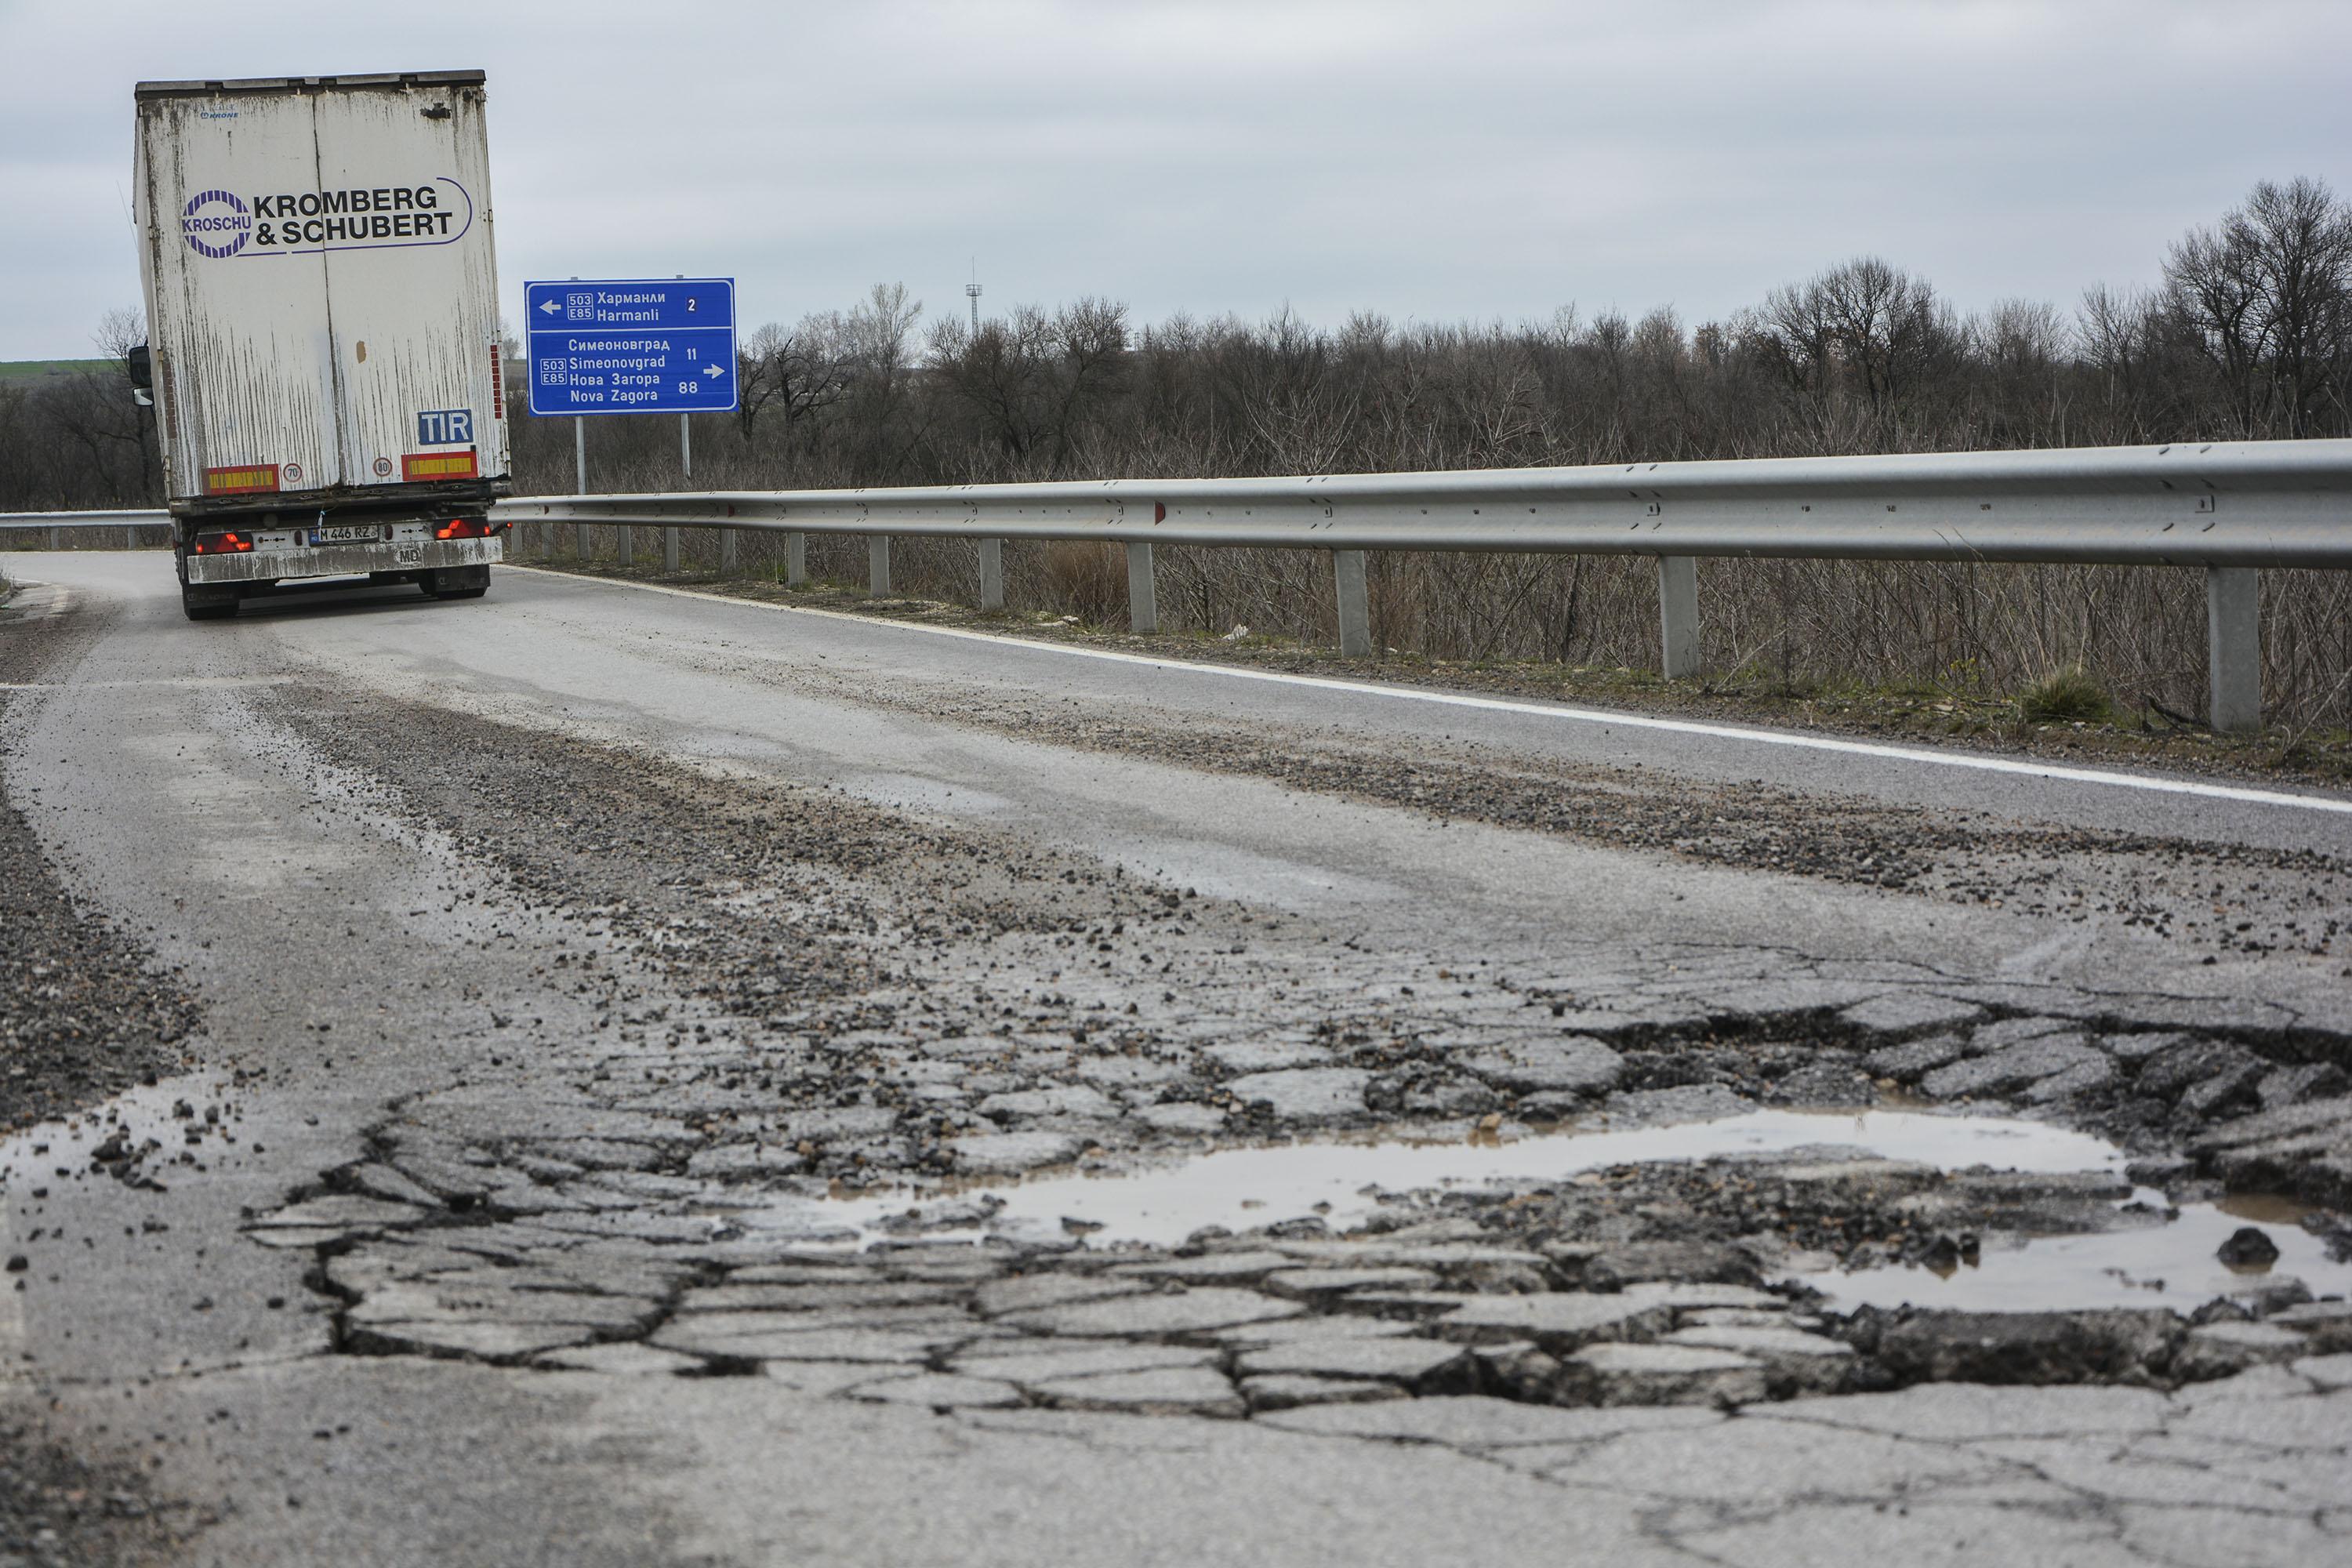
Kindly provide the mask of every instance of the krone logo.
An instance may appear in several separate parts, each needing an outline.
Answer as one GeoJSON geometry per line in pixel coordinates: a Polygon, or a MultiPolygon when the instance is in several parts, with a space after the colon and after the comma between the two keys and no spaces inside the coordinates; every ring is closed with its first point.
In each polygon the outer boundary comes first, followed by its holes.
{"type": "Polygon", "coordinates": [[[235,256],[244,248],[253,235],[253,217],[245,200],[226,190],[214,189],[197,193],[185,205],[181,222],[184,237],[194,250],[207,258],[221,258],[235,256]]]}

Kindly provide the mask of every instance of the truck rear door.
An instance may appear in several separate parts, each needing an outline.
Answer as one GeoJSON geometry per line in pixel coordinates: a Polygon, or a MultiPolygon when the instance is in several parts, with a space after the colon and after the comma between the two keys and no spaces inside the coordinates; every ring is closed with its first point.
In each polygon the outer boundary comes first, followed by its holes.
{"type": "Polygon", "coordinates": [[[277,197],[317,190],[313,100],[304,93],[238,92],[160,97],[141,103],[142,209],[152,215],[145,240],[153,291],[152,360],[173,427],[167,434],[170,495],[218,500],[246,490],[325,489],[345,481],[325,253],[280,241],[285,224],[273,216],[277,197]]]}
{"type": "Polygon", "coordinates": [[[338,380],[339,462],[350,483],[363,486],[477,479],[505,473],[501,410],[498,409],[498,321],[483,98],[480,87],[343,78],[337,91],[316,99],[317,187],[343,224],[325,244],[327,291],[338,380]]]}

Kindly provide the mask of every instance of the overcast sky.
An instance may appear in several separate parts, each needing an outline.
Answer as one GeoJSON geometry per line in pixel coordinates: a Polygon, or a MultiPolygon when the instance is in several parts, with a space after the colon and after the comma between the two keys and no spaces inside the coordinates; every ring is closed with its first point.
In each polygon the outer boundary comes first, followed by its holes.
{"type": "Polygon", "coordinates": [[[2014,295],[2073,304],[2085,284],[2152,282],[2168,243],[2227,209],[2257,180],[2311,174],[2352,190],[2352,3],[2053,0],[2042,5],[1659,0],[1616,5],[1445,0],[1416,3],[726,4],[404,0],[394,5],[0,0],[0,189],[10,221],[0,291],[0,359],[85,355],[100,312],[139,299],[128,205],[134,80],[478,67],[488,70],[499,274],[512,320],[529,278],[735,275],[746,324],[849,304],[875,280],[902,280],[932,311],[959,310],[975,255],[986,309],[1103,294],[1143,318],[1297,310],[1332,325],[1360,308],[1422,321],[1546,318],[1562,303],[1634,313],[1672,302],[1689,323],[1726,314],[1839,259],[1873,252],[1927,277],[1966,310],[2014,295]]]}

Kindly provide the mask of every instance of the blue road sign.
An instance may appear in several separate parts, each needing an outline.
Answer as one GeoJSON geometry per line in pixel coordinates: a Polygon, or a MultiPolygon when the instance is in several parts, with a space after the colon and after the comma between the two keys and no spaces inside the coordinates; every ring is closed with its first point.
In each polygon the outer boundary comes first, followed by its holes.
{"type": "Polygon", "coordinates": [[[537,416],[711,412],[733,411],[737,405],[733,279],[725,279],[534,281],[526,284],[530,412],[537,416]]]}

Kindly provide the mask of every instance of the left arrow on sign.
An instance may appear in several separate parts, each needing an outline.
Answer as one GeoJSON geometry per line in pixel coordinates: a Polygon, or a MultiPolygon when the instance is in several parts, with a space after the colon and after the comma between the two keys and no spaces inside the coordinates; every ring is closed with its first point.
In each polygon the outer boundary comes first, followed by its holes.
{"type": "Polygon", "coordinates": [[[546,313],[552,315],[558,312],[561,307],[557,301],[551,299],[541,302],[538,308],[546,313]]]}

